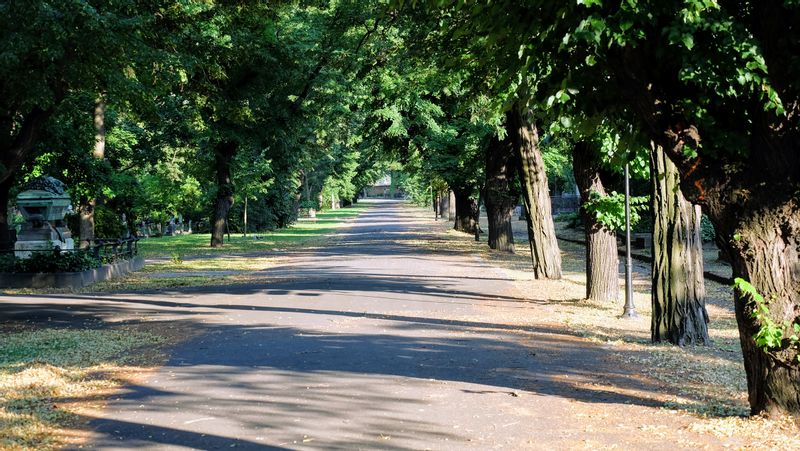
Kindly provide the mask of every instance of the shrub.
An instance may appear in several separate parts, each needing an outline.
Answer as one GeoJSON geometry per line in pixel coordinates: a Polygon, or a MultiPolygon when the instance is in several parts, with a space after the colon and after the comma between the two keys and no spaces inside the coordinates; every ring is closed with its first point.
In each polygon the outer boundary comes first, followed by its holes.
{"type": "Polygon", "coordinates": [[[716,237],[716,233],[713,225],[708,217],[704,213],[701,218],[701,238],[703,242],[709,242],[714,241],[716,237]]]}
{"type": "MultiPolygon", "coordinates": [[[[613,231],[625,230],[625,221],[624,194],[618,193],[613,191],[607,195],[603,195],[596,191],[592,191],[588,201],[584,203],[583,207],[589,215],[594,216],[601,225],[607,229],[613,231]]],[[[649,200],[649,196],[632,196],[630,199],[630,221],[632,229],[640,221],[640,212],[647,211],[649,200]]]]}
{"type": "Polygon", "coordinates": [[[127,235],[127,227],[122,221],[120,215],[111,209],[105,206],[97,206],[95,209],[95,236],[99,238],[110,239],[114,239],[121,238],[127,235]]]}
{"type": "Polygon", "coordinates": [[[3,253],[0,257],[0,272],[14,272],[15,268],[16,259],[13,252],[3,253]]]}
{"type": "Polygon", "coordinates": [[[64,219],[65,223],[70,232],[72,237],[77,241],[80,234],[80,215],[76,212],[72,212],[65,215],[64,219]]]}
{"type": "Polygon", "coordinates": [[[53,251],[33,253],[31,257],[24,259],[16,259],[13,268],[13,272],[24,273],[39,273],[72,272],[83,271],[101,266],[101,261],[95,258],[86,251],[80,251],[62,252],[55,250],[53,251]]]}

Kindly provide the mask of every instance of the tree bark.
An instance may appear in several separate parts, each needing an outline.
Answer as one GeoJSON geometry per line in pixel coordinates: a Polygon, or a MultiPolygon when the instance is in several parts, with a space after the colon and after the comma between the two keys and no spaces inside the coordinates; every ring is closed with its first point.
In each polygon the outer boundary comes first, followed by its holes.
{"type": "Polygon", "coordinates": [[[455,197],[455,212],[454,229],[460,231],[471,234],[477,233],[477,226],[475,219],[478,213],[478,208],[477,201],[470,196],[471,190],[459,188],[454,188],[453,190],[455,197]]]}
{"type": "MultiPolygon", "coordinates": [[[[800,205],[797,201],[777,203],[761,197],[766,207],[742,216],[737,228],[742,237],[733,244],[733,275],[747,280],[768,300],[769,317],[779,325],[784,321],[797,324],[800,311],[800,265],[797,260],[800,247],[800,205]]],[[[753,337],[758,331],[762,324],[752,317],[754,300],[736,290],[735,303],[741,343],[748,382],[749,399],[752,413],[785,414],[800,415],[800,370],[797,347],[791,347],[785,339],[782,348],[766,352],[757,346],[753,337]]]]}
{"type": "MultiPolygon", "coordinates": [[[[612,66],[629,104],[639,115],[654,141],[661,146],[680,171],[682,193],[691,201],[702,205],[731,258],[733,276],[749,281],[768,302],[767,318],[783,330],[785,337],[792,333],[788,327],[800,323],[800,182],[800,99],[796,91],[784,91],[786,80],[792,80],[790,65],[784,64],[786,56],[797,54],[784,46],[796,44],[796,40],[786,37],[790,23],[796,23],[796,14],[775,1],[754,2],[752,15],[761,25],[752,28],[755,38],[766,42],[764,55],[768,66],[778,73],[770,76],[786,110],[785,115],[768,111],[750,97],[743,97],[741,106],[748,109],[747,122],[732,121],[747,127],[748,146],[735,152],[701,152],[699,156],[685,150],[701,148],[701,131],[691,119],[683,116],[680,100],[684,95],[683,88],[659,80],[651,71],[653,65],[640,48],[629,47],[612,66]]],[[[756,305],[752,295],[735,290],[734,303],[748,384],[748,396],[752,414],[789,415],[800,416],[800,350],[786,338],[777,349],[764,350],[756,344],[754,336],[767,321],[753,315],[756,305]]],[[[717,124],[727,124],[727,109],[712,111],[723,119],[717,124]]]]}
{"type": "Polygon", "coordinates": [[[247,217],[248,209],[248,199],[246,195],[244,199],[243,212],[243,236],[247,238],[247,233],[248,215],[247,217]]]}
{"type": "Polygon", "coordinates": [[[237,148],[236,143],[225,141],[216,145],[215,150],[215,166],[217,189],[212,227],[211,247],[221,247],[224,243],[224,236],[226,232],[226,227],[228,214],[234,202],[232,181],[231,176],[231,167],[237,148]]]}
{"type": "Polygon", "coordinates": [[[573,148],[573,170],[581,201],[581,215],[584,223],[586,239],[586,298],[599,301],[616,301],[619,297],[619,262],[617,241],[615,232],[606,228],[597,220],[595,216],[587,213],[585,205],[593,191],[603,195],[607,195],[601,175],[601,167],[598,151],[587,142],[577,142],[573,148]]]}
{"type": "MultiPolygon", "coordinates": [[[[18,169],[29,157],[47,120],[52,116],[55,106],[52,106],[46,110],[36,107],[21,118],[16,118],[18,113],[14,112],[0,118],[0,131],[6,137],[11,138],[10,142],[5,139],[0,141],[2,145],[0,149],[0,184],[13,177],[18,169]],[[20,122],[19,126],[15,125],[20,122]]],[[[55,103],[59,103],[62,97],[58,95],[55,103]]]]}
{"type": "Polygon", "coordinates": [[[661,147],[653,145],[651,150],[652,210],[654,221],[652,247],[652,296],[651,337],[653,342],[666,341],[676,345],[703,345],[710,344],[707,325],[709,319],[704,302],[705,291],[703,269],[703,250],[700,229],[701,212],[699,206],[695,206],[685,198],[681,190],[678,169],[667,157],[661,147]]]}
{"type": "Polygon", "coordinates": [[[449,207],[449,191],[442,191],[439,195],[439,212],[441,219],[445,219],[448,215],[449,207]]]}
{"type": "Polygon", "coordinates": [[[506,128],[516,150],[519,163],[520,178],[523,191],[523,199],[526,212],[529,239],[534,275],[535,279],[561,279],[561,256],[557,241],[551,209],[547,178],[543,161],[538,145],[538,132],[536,126],[528,118],[528,112],[523,113],[517,104],[506,114],[506,128]]]}
{"type": "Polygon", "coordinates": [[[455,195],[453,191],[449,189],[448,196],[448,220],[450,221],[454,221],[456,216],[455,213],[456,204],[455,195]]]}
{"type": "Polygon", "coordinates": [[[505,252],[514,253],[514,242],[512,226],[512,215],[519,194],[513,188],[513,184],[517,165],[514,149],[509,139],[501,141],[497,137],[493,137],[487,147],[485,172],[486,176],[484,200],[488,225],[488,244],[490,248],[505,252]]]}
{"type": "MultiPolygon", "coordinates": [[[[95,238],[95,208],[97,202],[95,198],[82,198],[78,209],[79,217],[79,227],[80,231],[79,244],[79,248],[88,248],[95,238]]],[[[103,160],[105,157],[105,146],[106,140],[105,117],[106,105],[101,97],[96,100],[93,116],[93,120],[95,131],[95,140],[92,155],[96,160],[103,160]]]]}
{"type": "Polygon", "coordinates": [[[15,179],[13,175],[0,182],[0,250],[8,250],[13,249],[14,244],[12,239],[11,222],[12,218],[9,217],[8,210],[8,206],[10,199],[10,192],[14,185],[15,179]]]}

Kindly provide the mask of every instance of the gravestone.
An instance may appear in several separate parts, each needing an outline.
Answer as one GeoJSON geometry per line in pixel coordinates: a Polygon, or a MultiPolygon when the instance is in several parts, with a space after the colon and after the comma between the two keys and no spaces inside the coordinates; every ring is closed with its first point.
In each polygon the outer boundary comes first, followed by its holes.
{"type": "Polygon", "coordinates": [[[18,235],[15,245],[15,257],[20,258],[29,258],[36,250],[49,250],[57,248],[64,250],[74,250],[74,242],[64,220],[71,203],[70,197],[66,192],[66,187],[63,182],[51,177],[43,176],[31,180],[17,197],[17,205],[25,220],[18,235]]]}

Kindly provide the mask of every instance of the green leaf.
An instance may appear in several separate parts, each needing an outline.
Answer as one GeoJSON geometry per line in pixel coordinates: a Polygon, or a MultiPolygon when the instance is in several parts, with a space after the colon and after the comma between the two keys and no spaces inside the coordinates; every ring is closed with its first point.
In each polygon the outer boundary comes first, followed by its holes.
{"type": "Polygon", "coordinates": [[[694,40],[692,35],[683,35],[681,39],[683,43],[689,51],[694,47],[694,40]]]}

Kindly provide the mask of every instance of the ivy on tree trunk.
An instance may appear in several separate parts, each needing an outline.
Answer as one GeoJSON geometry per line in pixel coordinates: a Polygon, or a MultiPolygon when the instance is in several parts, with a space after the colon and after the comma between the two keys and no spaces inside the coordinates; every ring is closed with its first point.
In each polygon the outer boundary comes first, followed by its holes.
{"type": "Polygon", "coordinates": [[[601,164],[598,152],[590,143],[582,141],[573,145],[573,169],[575,180],[579,190],[581,201],[581,215],[584,224],[586,239],[586,298],[601,301],[616,301],[619,297],[619,262],[617,241],[615,232],[603,226],[594,215],[590,214],[585,210],[584,205],[590,198],[592,191],[602,195],[607,195],[601,175],[601,164]]]}

